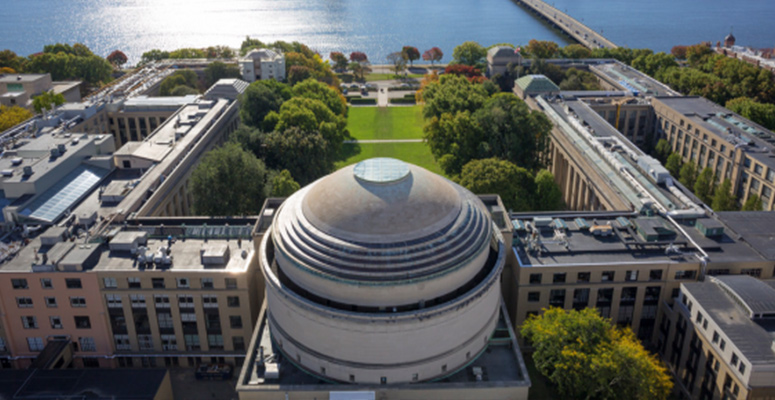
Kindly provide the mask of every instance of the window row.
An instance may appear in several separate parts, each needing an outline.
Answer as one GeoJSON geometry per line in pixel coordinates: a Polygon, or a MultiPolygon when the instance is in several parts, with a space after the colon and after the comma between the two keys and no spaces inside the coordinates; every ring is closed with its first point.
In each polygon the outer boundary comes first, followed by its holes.
{"type": "MultiPolygon", "coordinates": [[[[83,289],[82,283],[80,278],[65,278],[65,284],[66,288],[73,289],[83,289]]],[[[15,279],[11,279],[12,287],[14,289],[29,289],[29,285],[26,278],[17,278],[15,279]]],[[[44,289],[52,289],[54,288],[52,280],[49,278],[40,278],[41,287],[44,289]]]]}
{"type": "MultiPolygon", "coordinates": [[[[568,273],[563,272],[552,274],[552,284],[574,283],[574,281],[569,280],[568,273]]],[[[625,270],[623,277],[624,281],[639,281],[640,270],[625,270]]],[[[663,269],[651,269],[648,275],[648,281],[661,281],[663,278],[663,269]]],[[[577,272],[575,278],[575,283],[588,283],[591,281],[591,272],[577,272]]],[[[692,279],[696,278],[696,271],[682,271],[676,271],[674,279],[692,279]]],[[[617,275],[615,271],[602,271],[600,279],[601,282],[615,281],[617,275]]],[[[529,275],[529,284],[543,284],[543,273],[533,273],[529,275]]]]}
{"type": "MultiPolygon", "coordinates": [[[[151,279],[151,288],[158,289],[163,289],[168,287],[165,278],[157,277],[151,279]]],[[[175,287],[180,288],[191,288],[191,281],[189,278],[181,277],[175,279],[175,287]]],[[[127,280],[127,288],[143,288],[140,277],[129,277],[127,280]]],[[[206,289],[215,289],[214,278],[200,278],[200,287],[206,289]]],[[[118,288],[118,282],[116,278],[111,277],[103,278],[103,284],[105,288],[118,288]]],[[[237,289],[237,278],[224,278],[224,285],[225,289],[237,289]]]]}
{"type": "MultiPolygon", "coordinates": [[[[90,329],[91,327],[90,318],[87,316],[74,316],[74,325],[76,329],[90,329]]],[[[38,323],[37,316],[21,316],[22,324],[25,329],[38,329],[39,327],[38,323]]],[[[50,316],[49,319],[50,325],[52,329],[63,329],[63,323],[61,317],[57,316],[50,316]]]]}
{"type": "MultiPolygon", "coordinates": [[[[123,301],[121,295],[113,294],[106,294],[106,301],[109,308],[123,308],[123,301]]],[[[132,308],[146,308],[146,296],[141,294],[130,294],[129,297],[132,308]]],[[[181,308],[195,308],[194,295],[178,295],[178,306],[181,308]]],[[[155,308],[170,308],[170,297],[167,295],[154,295],[153,297],[155,308]]],[[[215,295],[202,295],[202,304],[204,308],[218,308],[218,297],[215,295]]],[[[227,296],[227,306],[232,308],[240,306],[240,298],[237,296],[227,296]]]]}

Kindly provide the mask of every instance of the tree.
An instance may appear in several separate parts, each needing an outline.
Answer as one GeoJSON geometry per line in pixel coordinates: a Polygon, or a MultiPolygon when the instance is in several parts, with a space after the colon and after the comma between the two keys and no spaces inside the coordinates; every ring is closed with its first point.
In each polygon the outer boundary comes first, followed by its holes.
{"type": "Polygon", "coordinates": [[[27,73],[50,73],[52,80],[57,81],[74,79],[83,80],[89,84],[96,85],[109,81],[114,67],[106,60],[93,54],[86,46],[77,43],[72,46],[66,44],[46,45],[43,52],[30,57],[24,68],[27,73]]]}
{"type": "Polygon", "coordinates": [[[743,206],[742,211],[763,211],[763,205],[761,200],[759,196],[755,193],[751,193],[746,201],[743,206]]]}
{"type": "Polygon", "coordinates": [[[211,59],[231,59],[235,58],[236,54],[232,49],[227,46],[210,46],[205,49],[205,54],[206,58],[211,59]]]}
{"type": "Polygon", "coordinates": [[[263,121],[267,114],[273,111],[278,111],[285,100],[291,97],[290,91],[287,92],[287,98],[283,94],[283,86],[287,86],[281,83],[269,84],[269,82],[277,82],[273,80],[252,82],[240,97],[240,117],[242,122],[247,125],[256,128],[261,127],[263,121]],[[274,88],[270,86],[274,84],[274,88]]]}
{"type": "Polygon", "coordinates": [[[310,79],[293,86],[292,93],[294,97],[299,97],[319,100],[325,104],[333,113],[343,117],[347,117],[347,104],[346,100],[338,90],[321,82],[310,79]]]}
{"type": "Polygon", "coordinates": [[[9,68],[17,72],[22,72],[22,66],[25,60],[23,57],[19,57],[16,53],[7,49],[0,51],[0,68],[9,68]]]}
{"type": "Polygon", "coordinates": [[[534,39],[530,40],[526,49],[529,55],[534,58],[541,59],[547,59],[554,58],[559,51],[559,47],[556,43],[549,41],[541,41],[534,39]]]}
{"type": "Polygon", "coordinates": [[[566,58],[577,59],[590,58],[592,54],[590,50],[584,46],[579,44],[570,44],[560,50],[562,56],[566,58]]]}
{"type": "Polygon", "coordinates": [[[541,169],[535,178],[535,192],[533,206],[533,210],[538,211],[554,211],[563,210],[565,206],[563,199],[563,195],[559,185],[555,182],[553,174],[549,170],[541,169]]]}
{"type": "Polygon", "coordinates": [[[445,74],[457,75],[466,77],[470,81],[478,77],[482,76],[481,70],[475,67],[462,64],[450,64],[445,69],[445,74]]]}
{"type": "Polygon", "coordinates": [[[714,173],[711,167],[705,167],[702,171],[697,178],[693,186],[694,194],[707,204],[712,202],[712,196],[715,185],[714,173]]]}
{"type": "Polygon", "coordinates": [[[484,60],[486,56],[487,50],[475,41],[468,41],[456,47],[453,52],[453,60],[457,63],[463,64],[476,67],[483,70],[484,60]]]}
{"type": "Polygon", "coordinates": [[[353,73],[354,78],[357,79],[361,79],[361,81],[364,77],[364,72],[363,67],[361,63],[355,62],[351,62],[348,67],[353,73]]]}
{"type": "Polygon", "coordinates": [[[482,86],[471,82],[461,76],[449,75],[444,74],[436,81],[432,81],[425,86],[422,91],[422,99],[425,104],[423,108],[423,113],[426,119],[434,117],[440,117],[444,113],[455,113],[461,111],[466,111],[473,112],[479,109],[488,98],[488,94],[482,86]]]}
{"type": "Polygon", "coordinates": [[[191,177],[191,188],[194,212],[198,215],[218,216],[253,215],[259,211],[266,197],[267,175],[267,170],[263,162],[234,142],[227,142],[225,145],[206,153],[202,160],[195,168],[191,177]]]}
{"type": "Polygon", "coordinates": [[[670,173],[673,177],[678,177],[681,169],[682,160],[680,154],[676,153],[672,153],[667,159],[665,166],[670,173]]]}
{"type": "Polygon", "coordinates": [[[192,48],[182,48],[180,49],[174,50],[169,53],[169,58],[174,59],[191,59],[206,58],[206,54],[204,50],[200,49],[192,48]]]}
{"type": "Polygon", "coordinates": [[[204,70],[204,76],[205,84],[208,88],[221,79],[227,79],[240,78],[241,76],[238,65],[226,64],[220,61],[214,61],[207,66],[204,70]]]}
{"type": "Polygon", "coordinates": [[[655,76],[660,71],[672,67],[677,67],[678,65],[673,56],[662,52],[654,54],[640,56],[634,59],[631,64],[633,68],[637,69],[651,76],[655,76]]]}
{"type": "MultiPolygon", "coordinates": [[[[323,101],[316,99],[300,97],[294,97],[283,103],[278,113],[278,118],[274,130],[282,132],[292,127],[296,127],[305,132],[309,132],[318,131],[328,143],[338,149],[344,139],[344,133],[346,125],[346,118],[340,115],[335,114],[323,101]]],[[[291,168],[288,168],[295,177],[301,181],[302,177],[291,168]]]]}
{"type": "Polygon", "coordinates": [[[579,90],[583,91],[598,90],[602,89],[596,76],[590,72],[574,68],[569,68],[564,72],[565,78],[558,84],[562,90],[579,90]]]}
{"type": "Polygon", "coordinates": [[[411,66],[413,66],[413,60],[417,60],[421,57],[420,56],[419,50],[415,47],[411,46],[403,46],[401,53],[404,59],[409,61],[411,66]]]}
{"type": "Polygon", "coordinates": [[[679,45],[677,45],[671,48],[671,55],[672,55],[677,59],[681,60],[685,60],[687,55],[687,46],[679,45]]]}
{"type": "Polygon", "coordinates": [[[697,44],[686,47],[686,58],[691,66],[697,66],[703,60],[708,56],[713,53],[712,49],[708,45],[702,44],[697,44]]]}
{"type": "Polygon", "coordinates": [[[270,195],[273,197],[288,197],[300,189],[300,185],[295,181],[288,170],[283,170],[273,175],[271,182],[271,190],[270,195]]]}
{"type": "Polygon", "coordinates": [[[696,165],[691,162],[688,162],[681,167],[679,175],[679,181],[687,188],[693,188],[697,177],[697,172],[696,165]]]}
{"type": "Polygon", "coordinates": [[[305,66],[294,65],[290,69],[288,76],[288,83],[293,86],[302,81],[312,78],[313,75],[311,70],[305,66]]]}
{"type": "Polygon", "coordinates": [[[199,91],[196,89],[186,85],[178,85],[169,91],[169,96],[183,97],[189,95],[198,95],[199,91]]]}
{"type": "Polygon", "coordinates": [[[10,107],[0,105],[0,133],[27,120],[33,117],[32,113],[26,109],[18,106],[14,106],[10,107]]]}
{"type": "Polygon", "coordinates": [[[110,53],[106,59],[110,63],[120,69],[128,60],[127,56],[119,50],[115,50],[110,53]]]}
{"type": "Polygon", "coordinates": [[[730,179],[725,179],[722,183],[716,190],[712,200],[712,209],[717,212],[722,211],[733,211],[737,210],[737,205],[735,197],[732,191],[732,185],[730,179]]]}
{"type": "Polygon", "coordinates": [[[52,110],[54,107],[59,106],[65,103],[65,98],[61,93],[57,94],[53,93],[53,91],[47,91],[33,98],[33,107],[37,113],[41,113],[52,110]]]}
{"type": "Polygon", "coordinates": [[[363,63],[368,61],[368,58],[366,54],[362,52],[357,51],[350,53],[350,61],[355,62],[363,63]]]}
{"type": "Polygon", "coordinates": [[[771,130],[775,130],[775,104],[768,104],[760,103],[748,97],[740,97],[730,100],[726,104],[726,108],[742,116],[771,130]]]}
{"type": "Polygon", "coordinates": [[[655,148],[655,155],[658,160],[662,163],[666,163],[668,158],[672,153],[672,145],[664,138],[659,140],[655,148]]]}
{"type": "Polygon", "coordinates": [[[463,166],[458,183],[462,186],[477,194],[499,194],[505,206],[511,211],[531,211],[533,206],[532,196],[535,191],[535,184],[533,176],[526,169],[521,168],[510,162],[494,158],[472,160],[463,166]]]}
{"type": "Polygon", "coordinates": [[[443,58],[443,53],[441,49],[437,47],[432,47],[431,49],[427,50],[423,53],[422,57],[424,61],[430,61],[433,66],[433,62],[438,62],[442,60],[443,58]]]}
{"type": "Polygon", "coordinates": [[[610,322],[599,315],[597,310],[590,308],[566,311],[558,308],[549,308],[540,316],[531,316],[522,325],[521,334],[535,349],[532,357],[539,372],[555,385],[564,398],[587,399],[668,399],[673,384],[667,370],[655,356],[647,352],[628,327],[616,328],[610,322]]]}
{"type": "Polygon", "coordinates": [[[166,59],[170,58],[170,54],[168,51],[164,51],[157,49],[153,49],[143,53],[141,57],[141,61],[140,64],[146,64],[152,62],[157,62],[166,59]]]}
{"type": "Polygon", "coordinates": [[[334,68],[337,70],[343,70],[347,69],[348,62],[347,58],[343,53],[339,52],[331,52],[329,57],[334,64],[334,68]]]}
{"type": "Polygon", "coordinates": [[[292,127],[282,131],[277,131],[267,134],[264,142],[267,166],[271,168],[288,170],[290,174],[302,185],[306,185],[323,176],[333,171],[334,161],[338,146],[328,142],[324,136],[318,131],[306,131],[297,127],[292,127]]]}
{"type": "Polygon", "coordinates": [[[391,69],[397,76],[401,74],[406,68],[406,60],[401,52],[394,52],[387,56],[388,60],[392,63],[391,69]]]}
{"type": "Polygon", "coordinates": [[[176,71],[161,82],[160,87],[160,96],[172,96],[172,91],[179,86],[187,86],[193,89],[197,89],[199,79],[197,75],[194,71],[186,69],[182,69],[176,71]]]}

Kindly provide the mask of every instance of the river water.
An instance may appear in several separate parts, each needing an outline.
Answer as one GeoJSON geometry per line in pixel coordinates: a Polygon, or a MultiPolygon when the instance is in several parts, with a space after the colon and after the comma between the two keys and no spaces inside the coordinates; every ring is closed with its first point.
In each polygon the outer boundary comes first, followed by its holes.
{"type": "MultiPolygon", "coordinates": [[[[98,54],[105,56],[114,49],[122,49],[135,63],[143,52],[153,48],[169,49],[218,45],[238,47],[246,35],[266,41],[283,40],[304,42],[325,56],[331,51],[365,51],[373,63],[385,63],[387,55],[405,45],[413,45],[423,51],[433,46],[439,46],[445,54],[444,62],[450,60],[453,48],[464,41],[473,40],[485,46],[503,42],[523,44],[533,38],[568,43],[566,39],[510,0],[0,0],[0,49],[8,48],[24,56],[41,50],[44,44],[59,42],[83,42],[98,54]]],[[[775,15],[775,0],[552,0],[558,8],[564,9],[621,45],[667,50],[677,43],[689,44],[704,40],[721,40],[733,26],[739,43],[763,47],[775,45],[775,31],[771,28],[775,15]]]]}

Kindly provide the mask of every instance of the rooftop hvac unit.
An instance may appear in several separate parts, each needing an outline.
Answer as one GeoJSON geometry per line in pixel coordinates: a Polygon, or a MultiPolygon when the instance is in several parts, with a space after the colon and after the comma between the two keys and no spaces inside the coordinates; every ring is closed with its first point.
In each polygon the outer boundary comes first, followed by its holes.
{"type": "Polygon", "coordinates": [[[2,170],[2,176],[7,177],[9,177],[13,175],[13,170],[11,169],[4,169],[6,170],[2,170]]]}
{"type": "Polygon", "coordinates": [[[22,158],[18,157],[11,159],[11,162],[13,166],[17,166],[21,164],[23,160],[22,158]]]}
{"type": "Polygon", "coordinates": [[[33,174],[33,170],[31,166],[24,166],[23,169],[23,175],[25,176],[29,176],[33,174]]]}
{"type": "Polygon", "coordinates": [[[50,154],[52,158],[55,158],[59,156],[60,154],[60,152],[58,148],[53,148],[51,149],[50,150],[50,154]]]}

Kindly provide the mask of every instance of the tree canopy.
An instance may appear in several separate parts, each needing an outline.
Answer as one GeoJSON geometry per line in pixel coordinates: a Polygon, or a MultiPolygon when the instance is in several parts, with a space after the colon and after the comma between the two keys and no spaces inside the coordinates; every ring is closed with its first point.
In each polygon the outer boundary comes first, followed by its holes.
{"type": "Polygon", "coordinates": [[[334,63],[333,67],[338,70],[343,70],[347,68],[348,63],[348,59],[343,53],[339,52],[331,52],[329,56],[330,60],[334,63]]]}
{"type": "Polygon", "coordinates": [[[0,105],[0,133],[8,129],[33,117],[32,113],[26,109],[18,106],[14,106],[10,107],[0,105]]]}
{"type": "Polygon", "coordinates": [[[726,108],[738,114],[771,130],[775,130],[775,104],[764,104],[747,97],[740,97],[727,101],[726,108]]]}
{"type": "Polygon", "coordinates": [[[458,183],[462,186],[477,194],[498,194],[507,208],[513,211],[530,211],[533,207],[533,194],[535,190],[533,175],[525,169],[521,168],[510,162],[494,158],[472,160],[463,166],[458,183]]]}
{"type": "Polygon", "coordinates": [[[191,189],[194,200],[193,208],[196,215],[224,216],[254,214],[259,211],[266,197],[268,172],[263,162],[234,142],[227,142],[226,144],[205,154],[202,160],[195,168],[191,177],[191,189]]]}
{"type": "Polygon", "coordinates": [[[205,86],[209,88],[211,86],[221,79],[241,78],[239,67],[233,64],[226,64],[220,61],[214,61],[207,66],[204,70],[204,74],[205,86]]]}
{"type": "Polygon", "coordinates": [[[119,50],[115,50],[110,53],[106,59],[110,63],[120,69],[128,60],[127,56],[123,52],[119,50]]]}
{"type": "Polygon", "coordinates": [[[477,42],[471,41],[467,41],[456,47],[453,51],[453,62],[476,67],[483,70],[487,50],[477,42]]]}
{"type": "Polygon", "coordinates": [[[95,85],[110,81],[113,67],[107,60],[93,54],[89,48],[79,42],[73,45],[57,43],[53,45],[45,45],[44,52],[31,56],[24,66],[24,73],[50,73],[53,81],[68,80],[82,80],[89,84],[95,85]]]}
{"type": "Polygon", "coordinates": [[[539,372],[555,385],[565,398],[584,399],[668,399],[673,384],[667,370],[657,357],[647,352],[629,328],[616,328],[607,320],[601,317],[595,309],[586,308],[580,311],[552,308],[547,310],[540,316],[531,316],[522,325],[521,334],[534,348],[533,359],[539,372]]]}
{"type": "Polygon", "coordinates": [[[271,80],[260,80],[250,84],[243,94],[240,97],[240,116],[243,123],[249,126],[256,127],[261,127],[265,117],[269,112],[278,111],[283,102],[291,97],[291,92],[287,85],[271,80]]]}
{"type": "MultiPolygon", "coordinates": [[[[161,82],[160,87],[160,96],[173,96],[173,90],[181,86],[185,86],[197,91],[199,79],[197,75],[194,71],[187,69],[182,69],[176,71],[161,82]]],[[[180,89],[178,89],[179,93],[180,89]]]]}
{"type": "Polygon", "coordinates": [[[319,131],[305,131],[297,127],[291,127],[283,131],[275,131],[267,134],[264,141],[267,165],[273,169],[286,169],[301,185],[305,185],[333,171],[334,161],[338,147],[328,142],[319,131]]]}
{"type": "Polygon", "coordinates": [[[37,113],[42,113],[44,110],[49,111],[53,109],[54,107],[59,106],[65,103],[65,98],[61,93],[57,94],[53,93],[53,91],[47,91],[33,98],[33,107],[37,113]]]}
{"type": "Polygon", "coordinates": [[[559,185],[555,182],[553,174],[549,170],[541,169],[535,178],[535,184],[534,205],[533,209],[536,211],[550,211],[563,210],[565,206],[563,199],[563,195],[559,185]]]}
{"type": "Polygon", "coordinates": [[[678,177],[680,172],[682,161],[680,154],[676,153],[673,153],[668,156],[665,167],[670,173],[674,177],[678,177]]]}
{"type": "Polygon", "coordinates": [[[443,58],[443,53],[441,49],[437,47],[432,47],[431,49],[427,50],[423,53],[422,57],[424,61],[430,61],[433,66],[433,62],[438,62],[442,60],[443,58]]]}
{"type": "Polygon", "coordinates": [[[702,171],[697,178],[694,184],[693,188],[694,194],[707,204],[712,202],[712,195],[715,188],[715,184],[714,173],[711,167],[705,167],[702,171]]]}
{"type": "Polygon", "coordinates": [[[271,179],[271,190],[270,195],[274,197],[288,197],[300,189],[300,185],[295,181],[288,170],[283,170],[278,173],[274,174],[271,179]]]}
{"type": "Polygon", "coordinates": [[[763,205],[760,197],[755,193],[751,193],[746,201],[743,206],[742,211],[763,211],[763,205]]]}
{"type": "Polygon", "coordinates": [[[730,179],[725,179],[722,183],[716,190],[713,196],[711,208],[715,211],[737,211],[737,206],[736,199],[732,191],[732,185],[730,179]]]}
{"type": "Polygon", "coordinates": [[[548,59],[553,58],[557,55],[559,51],[559,47],[556,43],[549,41],[541,41],[534,39],[530,40],[526,49],[529,55],[534,58],[541,59],[548,59]]]}
{"type": "Polygon", "coordinates": [[[421,57],[420,56],[419,50],[415,47],[411,46],[403,46],[401,53],[404,59],[409,61],[412,66],[413,66],[413,61],[417,60],[421,57]]]}

